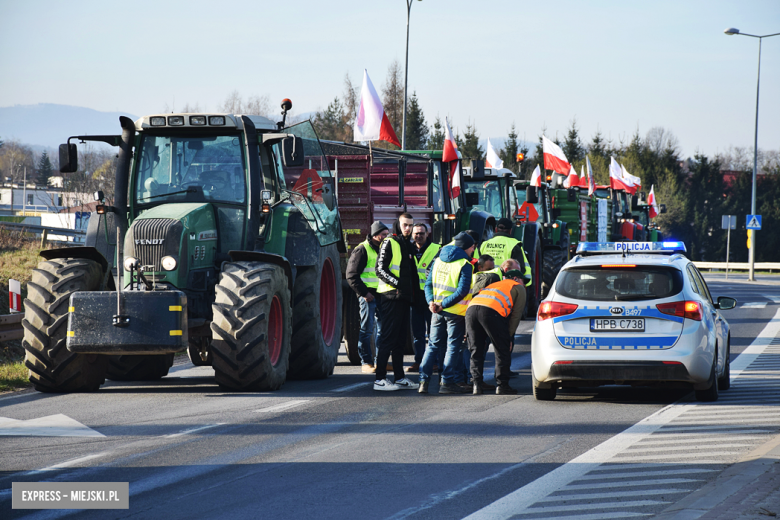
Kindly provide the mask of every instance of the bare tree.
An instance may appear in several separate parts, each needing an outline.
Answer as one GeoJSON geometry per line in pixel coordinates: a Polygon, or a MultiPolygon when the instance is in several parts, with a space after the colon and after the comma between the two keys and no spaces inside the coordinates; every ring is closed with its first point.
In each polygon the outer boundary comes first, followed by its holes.
{"type": "Polygon", "coordinates": [[[667,152],[678,154],[679,150],[679,140],[670,131],[666,130],[662,127],[653,127],[646,133],[645,142],[648,147],[659,156],[667,152]]]}
{"type": "Polygon", "coordinates": [[[184,105],[184,107],[179,111],[182,113],[198,113],[202,112],[202,111],[198,103],[190,104],[188,103],[184,105]]]}
{"type": "Polygon", "coordinates": [[[385,84],[382,90],[384,112],[388,117],[395,131],[397,136],[401,137],[401,130],[403,122],[403,99],[404,95],[402,71],[397,58],[389,66],[385,84]]]}
{"type": "Polygon", "coordinates": [[[351,80],[348,73],[346,73],[344,79],[344,85],[343,102],[342,102],[344,113],[345,124],[351,127],[353,126],[357,115],[357,111],[359,107],[359,101],[357,95],[357,91],[355,86],[351,80]]]}

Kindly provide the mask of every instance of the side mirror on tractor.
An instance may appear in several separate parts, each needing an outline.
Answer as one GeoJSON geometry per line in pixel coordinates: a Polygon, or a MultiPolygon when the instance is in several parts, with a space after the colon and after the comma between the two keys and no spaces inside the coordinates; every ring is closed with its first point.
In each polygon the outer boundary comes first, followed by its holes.
{"type": "Polygon", "coordinates": [[[528,186],[526,189],[526,201],[530,204],[535,204],[539,202],[538,195],[538,190],[536,186],[528,186]]]}
{"type": "Polygon", "coordinates": [[[302,138],[297,136],[288,136],[281,141],[283,165],[286,167],[297,167],[304,166],[304,155],[305,157],[303,142],[302,138]]]}
{"type": "Polygon", "coordinates": [[[632,195],[631,198],[631,210],[634,211],[639,211],[639,197],[636,195],[632,195]]]}
{"type": "Polygon", "coordinates": [[[577,188],[569,188],[567,191],[567,201],[570,202],[576,202],[578,198],[578,192],[577,188]]]}
{"type": "Polygon", "coordinates": [[[667,209],[666,204],[660,204],[660,213],[663,214],[667,212],[667,209]]]}
{"type": "Polygon", "coordinates": [[[78,169],[78,164],[77,147],[75,143],[68,143],[59,145],[59,170],[63,173],[75,173],[78,169]]]}

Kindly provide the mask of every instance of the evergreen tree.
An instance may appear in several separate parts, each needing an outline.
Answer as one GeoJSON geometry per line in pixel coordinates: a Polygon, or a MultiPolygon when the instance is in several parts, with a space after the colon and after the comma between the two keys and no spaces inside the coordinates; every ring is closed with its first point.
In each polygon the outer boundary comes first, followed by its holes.
{"type": "Polygon", "coordinates": [[[524,158],[523,162],[518,163],[518,173],[520,178],[524,178],[530,180],[530,176],[533,168],[530,168],[531,162],[528,155],[530,150],[528,146],[526,141],[522,141],[520,145],[519,152],[523,154],[524,158]]]}
{"type": "Polygon", "coordinates": [[[406,150],[422,150],[427,149],[429,137],[429,130],[426,121],[415,92],[414,91],[409,100],[406,125],[406,150]]]}
{"type": "Polygon", "coordinates": [[[437,115],[435,120],[428,141],[427,150],[443,150],[443,146],[445,138],[444,126],[441,121],[439,116],[437,115]]]}
{"type": "Polygon", "coordinates": [[[508,134],[508,139],[505,141],[504,146],[499,152],[499,156],[504,163],[504,167],[510,169],[515,173],[519,173],[520,167],[520,163],[517,163],[516,157],[519,152],[519,144],[517,140],[518,135],[515,129],[515,124],[513,123],[508,134]]]}
{"type": "Polygon", "coordinates": [[[719,161],[711,161],[705,156],[696,154],[690,166],[689,186],[686,210],[686,220],[690,226],[688,230],[681,229],[677,232],[687,234],[686,241],[690,245],[689,253],[692,260],[705,261],[715,261],[725,254],[725,238],[721,229],[721,217],[724,213],[724,197],[723,180],[719,161]]]}
{"type": "Polygon", "coordinates": [[[479,135],[474,125],[468,122],[462,138],[456,137],[459,149],[464,159],[484,159],[484,149],[479,144],[479,135]]]}
{"type": "Polygon", "coordinates": [[[333,140],[342,141],[346,139],[349,129],[345,122],[345,118],[343,105],[337,96],[328,106],[325,111],[316,112],[312,122],[319,138],[325,140],[333,140]]]}
{"type": "Polygon", "coordinates": [[[38,174],[36,180],[36,184],[42,186],[46,186],[49,184],[53,169],[52,165],[47,152],[43,152],[43,153],[38,164],[37,171],[38,174]]]}
{"type": "Polygon", "coordinates": [[[564,153],[571,164],[579,163],[584,159],[586,151],[580,139],[578,130],[576,124],[576,118],[572,120],[571,126],[564,140],[562,147],[564,153]]]}
{"type": "Polygon", "coordinates": [[[605,142],[602,134],[599,129],[593,137],[590,145],[588,149],[588,153],[592,161],[596,157],[606,158],[608,155],[605,142]]]}

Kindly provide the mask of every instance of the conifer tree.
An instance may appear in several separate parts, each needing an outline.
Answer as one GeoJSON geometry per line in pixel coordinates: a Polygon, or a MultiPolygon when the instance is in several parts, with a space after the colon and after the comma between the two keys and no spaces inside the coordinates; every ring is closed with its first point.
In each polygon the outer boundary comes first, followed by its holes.
{"type": "Polygon", "coordinates": [[[406,130],[406,150],[422,150],[427,149],[429,137],[429,129],[426,123],[424,115],[415,92],[414,91],[409,100],[409,105],[407,113],[406,130]]]}
{"type": "Polygon", "coordinates": [[[456,139],[459,149],[464,159],[484,159],[484,149],[479,144],[479,136],[474,124],[468,123],[464,132],[463,137],[457,136],[456,139]]]}
{"type": "Polygon", "coordinates": [[[444,126],[441,121],[439,116],[437,115],[433,124],[428,143],[427,149],[432,150],[443,150],[443,148],[445,137],[444,126]]]}
{"type": "Polygon", "coordinates": [[[46,186],[49,184],[53,169],[52,165],[47,152],[43,152],[38,164],[37,173],[36,184],[42,186],[46,186]]]}
{"type": "Polygon", "coordinates": [[[516,159],[517,155],[520,151],[519,148],[519,144],[517,140],[518,135],[515,129],[515,125],[513,122],[508,134],[508,138],[505,143],[503,148],[499,152],[499,156],[504,163],[504,167],[510,169],[515,173],[519,173],[520,165],[516,159]]]}

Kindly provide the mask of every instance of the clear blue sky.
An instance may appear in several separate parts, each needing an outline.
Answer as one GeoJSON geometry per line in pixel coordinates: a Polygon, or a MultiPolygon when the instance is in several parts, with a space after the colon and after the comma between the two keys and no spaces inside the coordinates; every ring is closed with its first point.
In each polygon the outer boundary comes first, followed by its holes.
{"type": "MultiPolygon", "coordinates": [[[[660,125],[675,133],[688,157],[698,150],[710,155],[730,145],[753,146],[758,40],[741,36],[725,36],[722,30],[731,26],[752,34],[780,33],[780,0],[527,1],[422,0],[412,5],[408,90],[416,90],[427,119],[448,115],[459,130],[472,120],[482,137],[505,136],[513,121],[522,139],[535,140],[545,125],[548,136],[562,135],[575,117],[587,142],[598,128],[613,140],[660,125]]],[[[388,65],[394,59],[404,62],[406,21],[405,0],[182,1],[136,0],[132,2],[0,0],[0,106],[55,103],[142,115],[193,102],[213,111],[234,88],[244,95],[268,95],[275,105],[284,97],[292,98],[298,114],[324,108],[333,97],[341,94],[346,72],[359,84],[365,67],[378,89],[384,82],[388,65]]],[[[763,41],[759,148],[780,149],[780,40],[780,35],[763,41]]]]}

